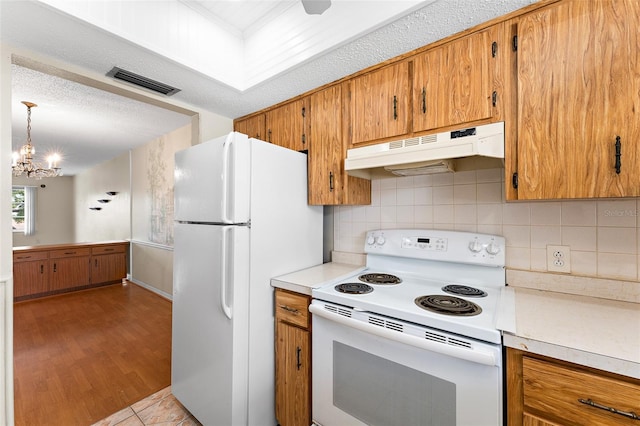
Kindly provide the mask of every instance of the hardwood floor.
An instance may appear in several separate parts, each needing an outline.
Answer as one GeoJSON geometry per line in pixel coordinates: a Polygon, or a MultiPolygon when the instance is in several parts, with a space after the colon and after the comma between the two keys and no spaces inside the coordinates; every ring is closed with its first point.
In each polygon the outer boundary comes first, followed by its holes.
{"type": "Polygon", "coordinates": [[[132,283],[109,286],[37,300],[15,303],[14,308],[14,356],[15,420],[17,425],[90,425],[141,400],[170,385],[171,343],[171,302],[132,283]]]}

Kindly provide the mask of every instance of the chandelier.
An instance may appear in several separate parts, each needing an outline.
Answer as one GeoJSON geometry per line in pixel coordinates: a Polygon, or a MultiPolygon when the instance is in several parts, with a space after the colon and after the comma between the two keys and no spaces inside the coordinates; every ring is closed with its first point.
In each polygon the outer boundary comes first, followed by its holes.
{"type": "Polygon", "coordinates": [[[13,176],[17,176],[24,175],[38,179],[45,177],[55,177],[60,175],[61,168],[57,166],[60,160],[60,155],[56,153],[50,155],[45,159],[48,163],[48,167],[44,168],[41,164],[33,161],[33,157],[35,153],[35,149],[31,142],[31,108],[36,107],[36,104],[28,101],[21,101],[27,108],[27,141],[18,152],[13,152],[12,157],[13,158],[12,167],[13,176]]]}

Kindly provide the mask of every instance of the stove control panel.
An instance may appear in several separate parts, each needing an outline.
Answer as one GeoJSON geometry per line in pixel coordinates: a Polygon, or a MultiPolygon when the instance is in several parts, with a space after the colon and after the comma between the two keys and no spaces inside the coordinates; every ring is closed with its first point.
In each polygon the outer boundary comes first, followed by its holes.
{"type": "Polygon", "coordinates": [[[442,251],[447,251],[447,238],[436,238],[413,236],[406,236],[402,238],[401,245],[402,248],[411,249],[425,250],[442,251]]]}
{"type": "Polygon", "coordinates": [[[368,231],[365,240],[365,252],[373,254],[454,262],[477,264],[491,266],[505,266],[505,240],[502,236],[457,231],[416,229],[390,229],[384,230],[368,231]]]}

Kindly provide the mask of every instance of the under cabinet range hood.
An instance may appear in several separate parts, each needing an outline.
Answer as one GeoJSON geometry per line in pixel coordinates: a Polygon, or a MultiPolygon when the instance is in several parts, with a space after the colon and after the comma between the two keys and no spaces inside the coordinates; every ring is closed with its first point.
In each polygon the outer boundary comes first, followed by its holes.
{"type": "Polygon", "coordinates": [[[410,138],[362,147],[348,150],[345,162],[345,169],[348,174],[369,179],[376,176],[392,174],[402,176],[418,175],[456,171],[460,165],[463,169],[495,167],[503,167],[504,153],[504,122],[497,122],[463,129],[410,138]],[[491,159],[494,161],[485,161],[481,159],[491,159]]]}

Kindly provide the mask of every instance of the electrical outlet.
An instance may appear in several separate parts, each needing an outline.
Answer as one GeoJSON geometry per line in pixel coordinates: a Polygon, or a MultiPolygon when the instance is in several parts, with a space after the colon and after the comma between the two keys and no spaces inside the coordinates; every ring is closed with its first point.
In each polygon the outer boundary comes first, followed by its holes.
{"type": "Polygon", "coordinates": [[[571,265],[570,263],[571,259],[570,246],[548,245],[547,248],[547,270],[551,272],[571,273],[571,265]]]}

